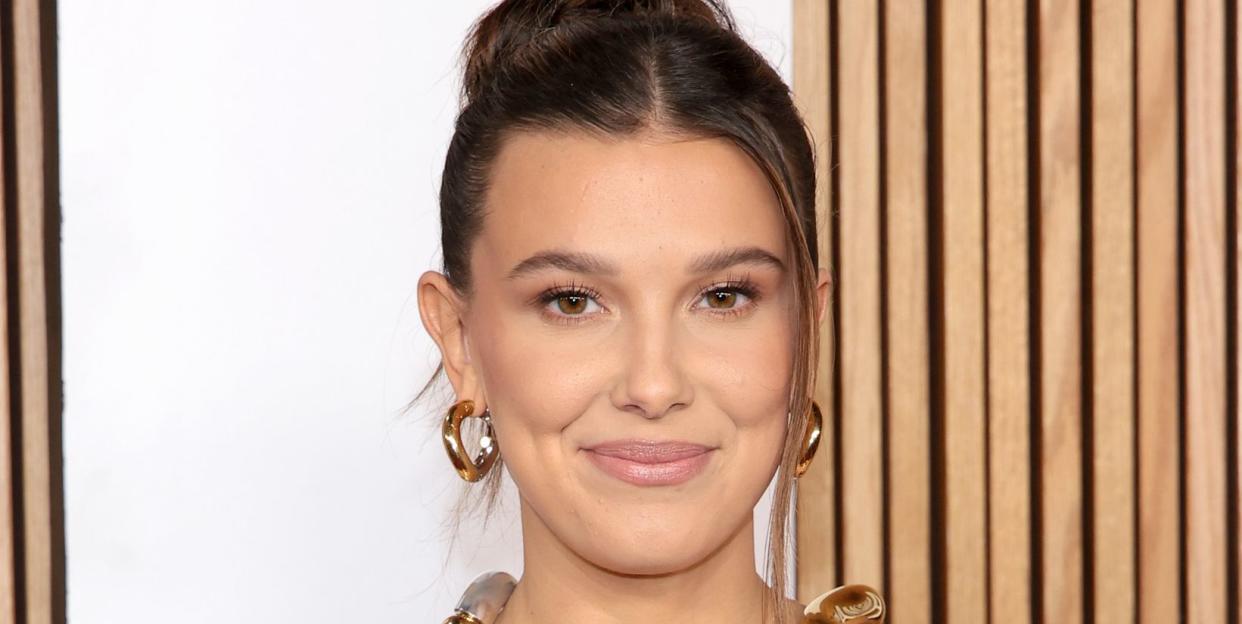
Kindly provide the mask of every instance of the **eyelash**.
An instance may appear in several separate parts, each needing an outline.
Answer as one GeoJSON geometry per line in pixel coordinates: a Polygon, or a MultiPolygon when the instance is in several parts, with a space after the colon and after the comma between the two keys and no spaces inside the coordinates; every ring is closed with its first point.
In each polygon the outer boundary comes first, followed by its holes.
{"type": "MultiPolygon", "coordinates": [[[[567,284],[555,285],[535,297],[541,313],[555,322],[567,325],[585,322],[585,315],[568,315],[550,313],[545,310],[549,304],[565,297],[581,297],[597,300],[601,297],[598,292],[588,286],[571,282],[567,284]]],[[[759,289],[748,275],[738,279],[730,278],[721,283],[711,284],[700,286],[698,299],[719,292],[731,292],[744,295],[749,302],[742,306],[716,311],[708,312],[720,318],[732,318],[748,312],[760,299],[759,289]]]]}

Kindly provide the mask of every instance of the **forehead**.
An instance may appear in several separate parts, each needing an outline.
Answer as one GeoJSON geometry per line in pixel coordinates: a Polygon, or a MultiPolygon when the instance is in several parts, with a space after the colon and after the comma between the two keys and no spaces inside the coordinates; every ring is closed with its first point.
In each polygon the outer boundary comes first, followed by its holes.
{"type": "Polygon", "coordinates": [[[491,175],[479,251],[499,261],[515,260],[545,248],[572,249],[610,256],[624,265],[661,263],[676,255],[693,255],[725,246],[757,246],[785,259],[785,224],[775,192],[757,164],[729,139],[677,138],[650,134],[623,138],[603,137],[577,132],[521,132],[508,137],[496,158],[491,175]]]}

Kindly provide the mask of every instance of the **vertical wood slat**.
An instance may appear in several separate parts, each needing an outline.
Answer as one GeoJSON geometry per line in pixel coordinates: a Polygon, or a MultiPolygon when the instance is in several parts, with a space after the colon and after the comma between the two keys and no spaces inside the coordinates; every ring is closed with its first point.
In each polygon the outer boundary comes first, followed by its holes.
{"type": "Polygon", "coordinates": [[[17,248],[7,250],[17,258],[9,263],[18,270],[8,276],[7,285],[16,290],[17,305],[8,310],[18,314],[19,335],[7,337],[18,342],[19,361],[8,364],[19,366],[20,404],[13,413],[20,421],[20,437],[13,451],[21,455],[21,478],[12,486],[21,488],[21,533],[14,538],[21,541],[22,562],[18,570],[21,607],[18,616],[23,624],[50,624],[64,622],[64,578],[63,523],[60,500],[60,419],[58,254],[59,236],[56,118],[55,18],[54,3],[44,0],[15,0],[4,7],[11,9],[12,95],[12,144],[16,162],[4,164],[14,175],[15,192],[4,200],[16,199],[4,209],[15,211],[17,248]]]}
{"type": "Polygon", "coordinates": [[[1185,89],[1183,93],[1185,171],[1184,175],[1185,221],[1186,405],[1185,438],[1186,453],[1186,621],[1192,624],[1225,622],[1226,541],[1225,530],[1225,323],[1224,96],[1224,0],[1188,0],[1184,3],[1185,89]]]}
{"type": "Polygon", "coordinates": [[[1079,122],[1079,5],[1077,0],[1040,0],[1039,22],[1039,153],[1040,195],[1039,215],[1040,371],[1040,458],[1041,484],[1042,612],[1046,620],[1075,624],[1083,620],[1083,603],[1081,408],[1080,287],[1081,216],[1079,122]]]}
{"type": "Polygon", "coordinates": [[[1133,282],[1134,278],[1133,127],[1133,12],[1132,3],[1094,1],[1091,6],[1091,142],[1091,253],[1092,414],[1093,552],[1086,553],[1091,561],[1094,621],[1098,624],[1133,624],[1135,612],[1134,493],[1134,333],[1133,282]]]}
{"type": "Polygon", "coordinates": [[[1242,269],[1242,83],[1242,23],[1242,2],[1234,0],[1233,49],[1233,91],[1235,108],[1233,112],[1234,142],[1233,146],[1235,171],[1231,172],[1234,197],[1235,232],[1231,233],[1235,238],[1234,250],[1235,304],[1234,317],[1229,321],[1233,323],[1236,337],[1234,359],[1236,377],[1233,381],[1235,390],[1234,418],[1235,426],[1234,453],[1235,489],[1231,494],[1235,511],[1235,525],[1229,528],[1235,537],[1237,552],[1233,553],[1236,574],[1233,592],[1235,617],[1242,623],[1242,412],[1242,381],[1242,347],[1238,343],[1242,342],[1242,269]]]}
{"type": "Polygon", "coordinates": [[[840,189],[840,240],[841,358],[842,393],[841,430],[842,500],[847,501],[843,515],[843,558],[845,577],[850,582],[865,583],[880,588],[883,583],[883,499],[880,292],[879,168],[878,7],[875,0],[861,0],[839,3],[838,10],[839,89],[851,95],[839,98],[840,189]]]}
{"type": "Polygon", "coordinates": [[[927,6],[923,0],[888,0],[885,11],[886,141],[883,152],[886,158],[887,296],[888,383],[889,569],[888,601],[892,620],[908,624],[931,623],[930,467],[930,369],[927,262],[928,247],[927,156],[927,6]]]}
{"type": "MultiPolygon", "coordinates": [[[[13,434],[11,417],[13,413],[9,386],[7,382],[10,378],[9,345],[9,316],[7,296],[12,286],[9,282],[7,269],[0,271],[0,293],[4,293],[6,301],[0,307],[0,345],[4,346],[0,351],[0,379],[6,380],[4,388],[0,393],[0,473],[0,555],[0,624],[16,622],[17,588],[15,545],[17,527],[14,523],[14,476],[11,469],[15,439],[13,434]]],[[[8,228],[5,217],[10,209],[7,205],[8,187],[14,181],[6,177],[7,168],[0,162],[0,258],[8,258],[7,232],[8,228]]],[[[9,129],[4,122],[10,103],[0,95],[0,145],[9,144],[9,129]]],[[[5,75],[7,50],[0,44],[0,85],[10,78],[5,75]]],[[[10,17],[0,10],[0,32],[4,32],[10,17]]]]}
{"type": "Polygon", "coordinates": [[[944,320],[945,556],[946,610],[948,623],[968,624],[987,620],[986,575],[985,423],[984,284],[983,92],[982,2],[962,0],[942,3],[942,154],[944,294],[940,304],[944,320]]]}
{"type": "Polygon", "coordinates": [[[1139,577],[1138,612],[1140,624],[1161,624],[1180,620],[1180,521],[1179,356],[1180,350],[1178,288],[1178,109],[1176,3],[1160,0],[1137,0],[1137,103],[1136,151],[1138,178],[1137,214],[1138,332],[1138,425],[1139,577]]]}
{"type": "Polygon", "coordinates": [[[990,621],[1009,624],[1031,624],[1031,592],[1030,423],[1030,377],[1028,229],[1028,170],[1026,56],[1026,8],[1024,0],[989,0],[987,5],[986,50],[987,221],[988,321],[989,515],[990,621]]]}
{"type": "MultiPolygon", "coordinates": [[[[796,539],[800,549],[817,553],[814,557],[797,559],[797,596],[804,602],[837,585],[835,541],[835,491],[834,464],[829,451],[834,448],[833,374],[834,373],[831,305],[821,326],[826,337],[821,343],[821,355],[817,374],[816,399],[825,417],[820,443],[819,458],[798,481],[796,539]]],[[[816,211],[820,265],[835,273],[836,267],[831,266],[830,165],[831,117],[830,113],[831,87],[829,72],[830,16],[827,3],[820,0],[794,0],[794,37],[801,42],[796,48],[793,63],[795,99],[809,126],[816,150],[816,211]]]]}

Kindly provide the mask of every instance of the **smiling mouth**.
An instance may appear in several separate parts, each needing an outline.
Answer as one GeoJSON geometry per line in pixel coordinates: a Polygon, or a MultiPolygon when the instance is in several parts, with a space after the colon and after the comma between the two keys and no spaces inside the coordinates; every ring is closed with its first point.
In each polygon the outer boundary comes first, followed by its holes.
{"type": "Polygon", "coordinates": [[[686,442],[656,442],[637,440],[621,440],[601,444],[582,449],[593,464],[607,474],[627,483],[642,486],[676,485],[688,481],[700,473],[711,459],[712,447],[686,442]]]}

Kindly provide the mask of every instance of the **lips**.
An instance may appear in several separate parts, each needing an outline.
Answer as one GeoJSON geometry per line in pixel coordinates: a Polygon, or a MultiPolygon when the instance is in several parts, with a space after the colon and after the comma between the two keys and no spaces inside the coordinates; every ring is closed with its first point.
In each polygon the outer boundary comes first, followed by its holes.
{"type": "Polygon", "coordinates": [[[642,486],[676,485],[690,480],[704,469],[711,458],[712,447],[681,441],[662,442],[639,440],[620,440],[603,443],[583,449],[590,461],[604,472],[624,482],[642,486]]]}

